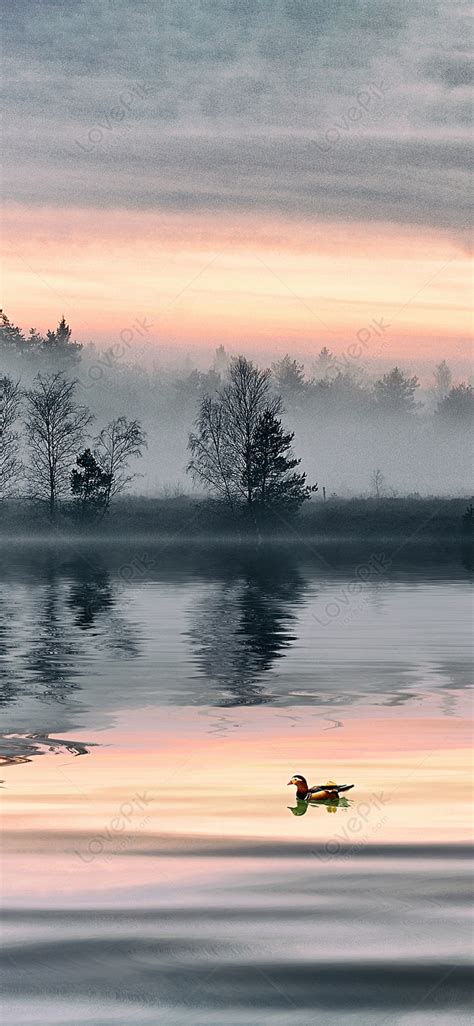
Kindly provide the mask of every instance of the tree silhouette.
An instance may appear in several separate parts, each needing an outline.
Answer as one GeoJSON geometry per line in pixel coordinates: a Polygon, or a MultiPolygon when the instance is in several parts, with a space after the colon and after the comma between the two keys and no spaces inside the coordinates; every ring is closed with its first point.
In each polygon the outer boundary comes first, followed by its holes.
{"type": "Polygon", "coordinates": [[[82,350],[82,344],[71,341],[72,330],[65,320],[63,314],[55,331],[48,330],[45,338],[43,342],[43,348],[46,353],[69,363],[77,363],[80,358],[80,354],[82,350]]]}
{"type": "Polygon", "coordinates": [[[76,465],[71,472],[70,482],[71,486],[71,492],[76,502],[78,515],[81,520],[90,519],[101,515],[105,511],[108,492],[111,484],[111,474],[103,471],[96,460],[89,447],[76,458],[76,465]]]}
{"type": "Polygon", "coordinates": [[[30,454],[30,459],[27,471],[30,484],[36,497],[48,500],[50,520],[55,518],[59,498],[67,491],[71,464],[93,418],[87,408],[74,402],[76,382],[67,380],[60,371],[48,376],[37,375],[35,379],[36,386],[26,392],[26,416],[25,423],[30,454]]]}
{"type": "Polygon", "coordinates": [[[233,512],[237,503],[237,497],[234,479],[235,473],[227,413],[219,400],[205,396],[201,402],[195,426],[197,430],[190,434],[188,445],[191,455],[187,470],[193,478],[220,498],[221,497],[233,512]]]}
{"type": "Polygon", "coordinates": [[[108,476],[108,484],[105,490],[104,512],[108,511],[112,499],[124,490],[128,484],[138,476],[136,473],[129,473],[130,460],[141,457],[143,448],[146,447],[146,437],[138,420],[129,420],[124,416],[120,416],[109,423],[100,433],[95,442],[95,454],[102,471],[108,476]]]}
{"type": "Polygon", "coordinates": [[[447,423],[455,424],[460,422],[469,423],[472,419],[474,415],[474,394],[472,386],[466,383],[462,383],[450,389],[447,395],[439,402],[436,412],[437,417],[441,418],[447,423]]]}
{"type": "Polygon", "coordinates": [[[19,454],[19,435],[15,429],[19,414],[22,396],[19,382],[14,382],[9,376],[4,376],[0,381],[0,499],[4,499],[16,491],[23,468],[22,460],[19,454]]]}
{"type": "Polygon", "coordinates": [[[385,478],[380,468],[376,468],[372,474],[370,479],[373,490],[376,498],[379,499],[385,494],[385,478]]]}
{"type": "Polygon", "coordinates": [[[269,372],[260,370],[242,356],[231,363],[228,383],[212,398],[205,396],[201,403],[195,430],[189,437],[190,460],[187,469],[193,477],[226,503],[233,512],[245,510],[255,516],[280,508],[294,513],[315,488],[306,485],[306,475],[293,472],[300,462],[290,450],[294,434],[285,433],[277,415],[281,407],[281,397],[271,394],[269,372]]]}
{"type": "Polygon", "coordinates": [[[321,350],[317,358],[312,365],[312,370],[317,380],[325,380],[334,376],[337,372],[337,366],[338,362],[336,357],[325,345],[321,350]]]}
{"type": "Polygon", "coordinates": [[[282,359],[272,365],[272,374],[277,393],[282,395],[282,398],[286,401],[296,401],[306,393],[307,389],[307,383],[304,376],[304,365],[295,360],[291,360],[290,356],[287,353],[282,359]]]}
{"type": "MultiPolygon", "coordinates": [[[[312,492],[317,491],[317,485],[311,486],[306,485],[306,474],[294,472],[296,467],[300,465],[301,460],[294,457],[291,446],[295,433],[284,433],[282,423],[271,410],[266,409],[257,422],[252,440],[251,472],[252,476],[251,489],[253,494],[256,511],[264,516],[272,511],[279,511],[295,512],[310,496],[312,492]]],[[[248,482],[244,481],[246,489],[248,482]]]]}
{"type": "Polygon", "coordinates": [[[415,394],[420,385],[417,376],[407,377],[396,367],[374,383],[374,396],[377,408],[382,412],[390,414],[407,414],[415,412],[420,404],[415,401],[415,394]]]}
{"type": "Polygon", "coordinates": [[[445,360],[442,360],[435,368],[433,373],[434,381],[432,392],[436,401],[441,402],[448,394],[452,386],[452,374],[450,369],[445,360]]]}
{"type": "Polygon", "coordinates": [[[262,414],[268,409],[276,416],[281,407],[281,398],[270,395],[270,371],[261,371],[243,356],[231,361],[228,383],[217,393],[215,399],[205,396],[201,403],[196,423],[197,431],[190,433],[188,446],[191,456],[187,469],[194,479],[225,500],[232,510],[243,504],[251,509],[254,499],[253,464],[253,444],[256,427],[262,414]]]}
{"type": "Polygon", "coordinates": [[[227,372],[229,364],[229,357],[223,345],[221,344],[216,349],[211,368],[217,375],[222,376],[227,372]]]}
{"type": "Polygon", "coordinates": [[[372,397],[367,388],[359,381],[354,376],[350,371],[343,371],[335,370],[333,376],[312,383],[311,392],[313,409],[315,413],[323,412],[327,414],[345,414],[349,410],[358,414],[370,410],[373,405],[372,397]]]}
{"type": "Polygon", "coordinates": [[[28,345],[27,341],[21,331],[19,327],[12,324],[6,314],[0,309],[0,349],[7,353],[13,353],[20,354],[24,352],[28,345]]]}

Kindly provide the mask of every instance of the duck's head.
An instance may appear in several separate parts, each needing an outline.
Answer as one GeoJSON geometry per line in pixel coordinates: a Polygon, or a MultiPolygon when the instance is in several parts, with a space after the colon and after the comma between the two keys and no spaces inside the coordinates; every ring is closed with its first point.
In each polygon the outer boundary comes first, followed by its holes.
{"type": "Polygon", "coordinates": [[[287,786],[294,785],[298,788],[296,789],[302,791],[309,789],[308,788],[307,782],[303,775],[295,774],[289,781],[287,786]]]}

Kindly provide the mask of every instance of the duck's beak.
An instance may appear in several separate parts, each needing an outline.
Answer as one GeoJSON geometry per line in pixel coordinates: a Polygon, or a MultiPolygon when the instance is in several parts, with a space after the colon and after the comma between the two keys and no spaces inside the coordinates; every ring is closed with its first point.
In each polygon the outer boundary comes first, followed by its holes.
{"type": "Polygon", "coordinates": [[[293,784],[293,782],[291,779],[287,784],[287,786],[289,786],[293,784]]]}

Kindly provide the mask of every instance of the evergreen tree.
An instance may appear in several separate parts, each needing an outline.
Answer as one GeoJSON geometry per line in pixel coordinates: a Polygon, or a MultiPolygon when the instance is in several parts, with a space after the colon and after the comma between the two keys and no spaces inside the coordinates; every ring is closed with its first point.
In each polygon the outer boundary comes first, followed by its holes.
{"type": "Polygon", "coordinates": [[[382,412],[390,414],[411,414],[421,405],[415,401],[415,394],[420,385],[417,376],[405,377],[398,367],[395,368],[374,383],[374,397],[377,408],[382,412]]]}
{"type": "Polygon", "coordinates": [[[439,402],[436,412],[437,417],[441,418],[447,423],[456,424],[462,422],[466,424],[471,421],[474,415],[474,394],[472,386],[466,383],[462,383],[451,388],[447,395],[439,402]]]}
{"type": "Polygon", "coordinates": [[[90,448],[86,448],[76,459],[76,466],[72,470],[70,478],[71,492],[76,502],[79,518],[83,520],[99,516],[105,512],[108,493],[111,483],[111,474],[102,470],[90,448]]]}
{"type": "Polygon", "coordinates": [[[312,365],[312,370],[317,380],[327,380],[335,376],[338,370],[338,363],[337,358],[325,345],[321,350],[317,358],[312,365]]]}
{"type": "MultiPolygon", "coordinates": [[[[259,418],[257,422],[251,444],[251,457],[249,461],[254,510],[265,515],[273,511],[296,512],[303,503],[310,497],[311,493],[317,491],[317,485],[311,486],[306,485],[306,474],[294,472],[302,461],[294,457],[291,447],[295,433],[285,433],[281,422],[268,407],[259,418]]],[[[247,491],[247,481],[243,482],[247,491]]]]}
{"type": "Polygon", "coordinates": [[[27,342],[19,327],[12,324],[6,314],[0,309],[0,349],[8,353],[22,354],[28,346],[27,342]]]}
{"type": "Polygon", "coordinates": [[[301,397],[307,391],[307,383],[304,376],[304,365],[295,360],[291,360],[290,356],[287,353],[282,359],[272,365],[272,374],[275,384],[276,391],[281,395],[284,401],[294,401],[301,397]]]}
{"type": "Polygon", "coordinates": [[[82,348],[82,344],[71,341],[72,330],[65,320],[64,314],[55,331],[48,330],[45,338],[43,342],[43,351],[55,358],[73,364],[79,361],[82,348]]]}

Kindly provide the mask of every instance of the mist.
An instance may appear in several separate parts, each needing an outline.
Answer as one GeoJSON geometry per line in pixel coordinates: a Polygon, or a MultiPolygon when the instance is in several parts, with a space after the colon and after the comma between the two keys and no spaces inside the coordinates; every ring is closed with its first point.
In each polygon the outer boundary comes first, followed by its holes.
{"type": "MultiPolygon", "coordinates": [[[[472,392],[463,404],[446,404],[446,395],[462,381],[447,368],[448,380],[439,382],[439,365],[426,369],[422,384],[413,375],[413,410],[395,410],[387,403],[373,401],[378,382],[385,372],[375,360],[349,366],[326,349],[304,364],[277,353],[266,364],[272,371],[272,389],[283,397],[283,426],[295,434],[292,447],[310,484],[319,484],[315,501],[324,497],[378,496],[383,497],[469,494],[472,464],[467,432],[472,424],[472,392]]],[[[30,388],[37,374],[62,368],[67,378],[77,380],[76,399],[87,406],[93,415],[92,435],[108,422],[121,415],[139,419],[148,441],[129,491],[136,495],[169,497],[197,491],[185,470],[188,459],[187,444],[203,395],[214,395],[225,382],[231,355],[221,346],[197,367],[190,355],[178,354],[165,362],[152,357],[148,346],[131,354],[126,346],[103,349],[91,344],[79,349],[72,362],[30,353],[27,358],[3,347],[0,357],[0,370],[30,388]]],[[[410,379],[411,369],[401,365],[400,372],[410,379]]]]}

